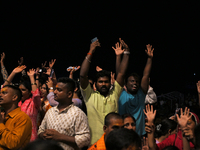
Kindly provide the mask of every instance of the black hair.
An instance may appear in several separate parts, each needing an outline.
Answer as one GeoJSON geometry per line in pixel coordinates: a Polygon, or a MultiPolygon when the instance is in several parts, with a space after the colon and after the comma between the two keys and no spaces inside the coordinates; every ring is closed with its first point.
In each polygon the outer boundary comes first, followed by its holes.
{"type": "Polygon", "coordinates": [[[132,73],[128,74],[125,78],[125,84],[127,84],[128,78],[131,76],[136,77],[138,80],[140,84],[141,81],[140,76],[136,73],[132,73]]]}
{"type": "Polygon", "coordinates": [[[46,149],[51,150],[64,150],[57,142],[50,140],[44,140],[38,139],[40,140],[36,140],[32,142],[31,142],[26,146],[21,150],[48,150],[46,149]]]}
{"type": "Polygon", "coordinates": [[[195,147],[196,149],[200,149],[200,124],[196,125],[196,126],[194,130],[195,143],[195,147]]]}
{"type": "Polygon", "coordinates": [[[97,72],[96,75],[96,83],[97,81],[100,77],[105,77],[105,76],[109,78],[109,82],[111,79],[111,72],[104,70],[97,72]]]}
{"type": "Polygon", "coordinates": [[[11,88],[15,91],[15,93],[18,97],[18,103],[20,101],[22,97],[22,93],[20,89],[16,86],[12,85],[6,85],[2,88],[6,87],[11,88]]]}
{"type": "Polygon", "coordinates": [[[32,91],[31,82],[29,76],[25,75],[23,76],[22,76],[20,81],[19,86],[22,85],[24,85],[25,88],[28,89],[29,93],[30,92],[32,91]]]}
{"type": "Polygon", "coordinates": [[[124,114],[123,113],[122,118],[124,121],[127,117],[131,117],[136,124],[136,120],[132,115],[128,114],[124,114]]]}
{"type": "Polygon", "coordinates": [[[108,113],[105,117],[104,121],[104,125],[109,126],[110,124],[110,120],[113,119],[122,119],[122,118],[119,114],[114,112],[112,112],[108,113]]]}
{"type": "Polygon", "coordinates": [[[135,131],[124,128],[119,128],[121,129],[117,129],[110,132],[107,137],[105,141],[106,149],[107,150],[119,150],[126,149],[130,146],[133,146],[137,148],[141,147],[141,140],[139,136],[135,131]]]}
{"type": "Polygon", "coordinates": [[[75,87],[75,81],[74,80],[67,77],[62,77],[58,79],[58,82],[62,82],[62,83],[66,84],[66,86],[70,92],[71,91],[73,93],[74,93],[75,87]]]}
{"type": "Polygon", "coordinates": [[[166,147],[162,149],[164,150],[179,150],[179,148],[175,146],[166,146],[166,147]]]}
{"type": "Polygon", "coordinates": [[[173,131],[177,128],[177,122],[173,120],[166,118],[167,119],[163,119],[160,123],[156,125],[155,134],[155,138],[160,138],[160,137],[165,135],[169,132],[170,128],[172,132],[173,131]]]}

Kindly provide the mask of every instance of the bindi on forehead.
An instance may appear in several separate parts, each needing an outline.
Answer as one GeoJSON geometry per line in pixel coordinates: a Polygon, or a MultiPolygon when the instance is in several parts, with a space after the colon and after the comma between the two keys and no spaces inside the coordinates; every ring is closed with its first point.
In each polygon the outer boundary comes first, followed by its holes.
{"type": "Polygon", "coordinates": [[[1,92],[7,92],[9,90],[7,88],[3,88],[2,87],[1,92]]]}

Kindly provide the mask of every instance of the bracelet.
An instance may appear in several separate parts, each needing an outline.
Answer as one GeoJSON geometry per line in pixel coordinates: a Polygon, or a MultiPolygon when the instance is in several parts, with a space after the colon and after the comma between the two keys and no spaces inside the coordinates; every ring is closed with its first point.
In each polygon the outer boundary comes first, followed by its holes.
{"type": "Polygon", "coordinates": [[[11,82],[7,80],[6,80],[10,85],[11,82]]]}
{"type": "Polygon", "coordinates": [[[50,86],[49,90],[53,90],[55,88],[51,87],[50,86]]]}
{"type": "Polygon", "coordinates": [[[129,55],[131,53],[129,51],[125,51],[122,53],[129,55]]]}
{"type": "Polygon", "coordinates": [[[92,55],[92,53],[87,53],[87,55],[92,55]]]}
{"type": "Polygon", "coordinates": [[[31,83],[31,85],[38,85],[35,83],[31,83]]]}
{"type": "Polygon", "coordinates": [[[87,58],[87,57],[86,55],[85,59],[90,63],[92,62],[87,58]]]}
{"type": "Polygon", "coordinates": [[[39,80],[39,78],[34,79],[37,80],[39,80]]]}

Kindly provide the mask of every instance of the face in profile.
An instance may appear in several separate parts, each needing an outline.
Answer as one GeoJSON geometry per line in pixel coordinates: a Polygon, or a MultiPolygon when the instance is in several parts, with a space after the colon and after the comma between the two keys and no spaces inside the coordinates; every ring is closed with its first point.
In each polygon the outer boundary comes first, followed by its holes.
{"type": "Polygon", "coordinates": [[[131,76],[130,77],[129,76],[126,84],[127,92],[131,94],[136,94],[139,88],[139,79],[137,77],[131,76]]]}
{"type": "Polygon", "coordinates": [[[125,128],[136,131],[136,125],[134,121],[131,117],[126,117],[124,120],[124,128],[125,128]]]}
{"type": "Polygon", "coordinates": [[[107,96],[106,95],[108,94],[111,84],[109,78],[106,76],[102,77],[99,77],[97,80],[96,87],[97,91],[99,91],[101,95],[107,96]]]}

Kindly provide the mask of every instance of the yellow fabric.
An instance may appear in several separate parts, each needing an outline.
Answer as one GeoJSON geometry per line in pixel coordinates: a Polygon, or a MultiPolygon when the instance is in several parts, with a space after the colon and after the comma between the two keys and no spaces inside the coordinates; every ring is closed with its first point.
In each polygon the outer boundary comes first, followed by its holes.
{"type": "Polygon", "coordinates": [[[31,135],[32,131],[32,125],[31,120],[28,115],[21,111],[20,106],[12,111],[6,116],[6,121],[4,125],[4,123],[0,123],[0,150],[10,149],[15,150],[20,148],[23,147],[30,142],[31,135]]]}
{"type": "Polygon", "coordinates": [[[100,139],[89,148],[87,149],[90,150],[106,150],[105,142],[104,138],[105,134],[105,132],[100,139]]]}
{"type": "Polygon", "coordinates": [[[85,104],[86,102],[88,120],[90,128],[91,134],[91,144],[94,144],[102,135],[104,133],[103,128],[104,123],[104,119],[107,114],[111,112],[118,112],[118,100],[122,91],[123,88],[115,81],[113,89],[109,91],[109,93],[107,97],[105,97],[98,92],[99,91],[94,91],[88,83],[88,85],[86,89],[81,89],[82,94],[84,98],[85,104]]]}

